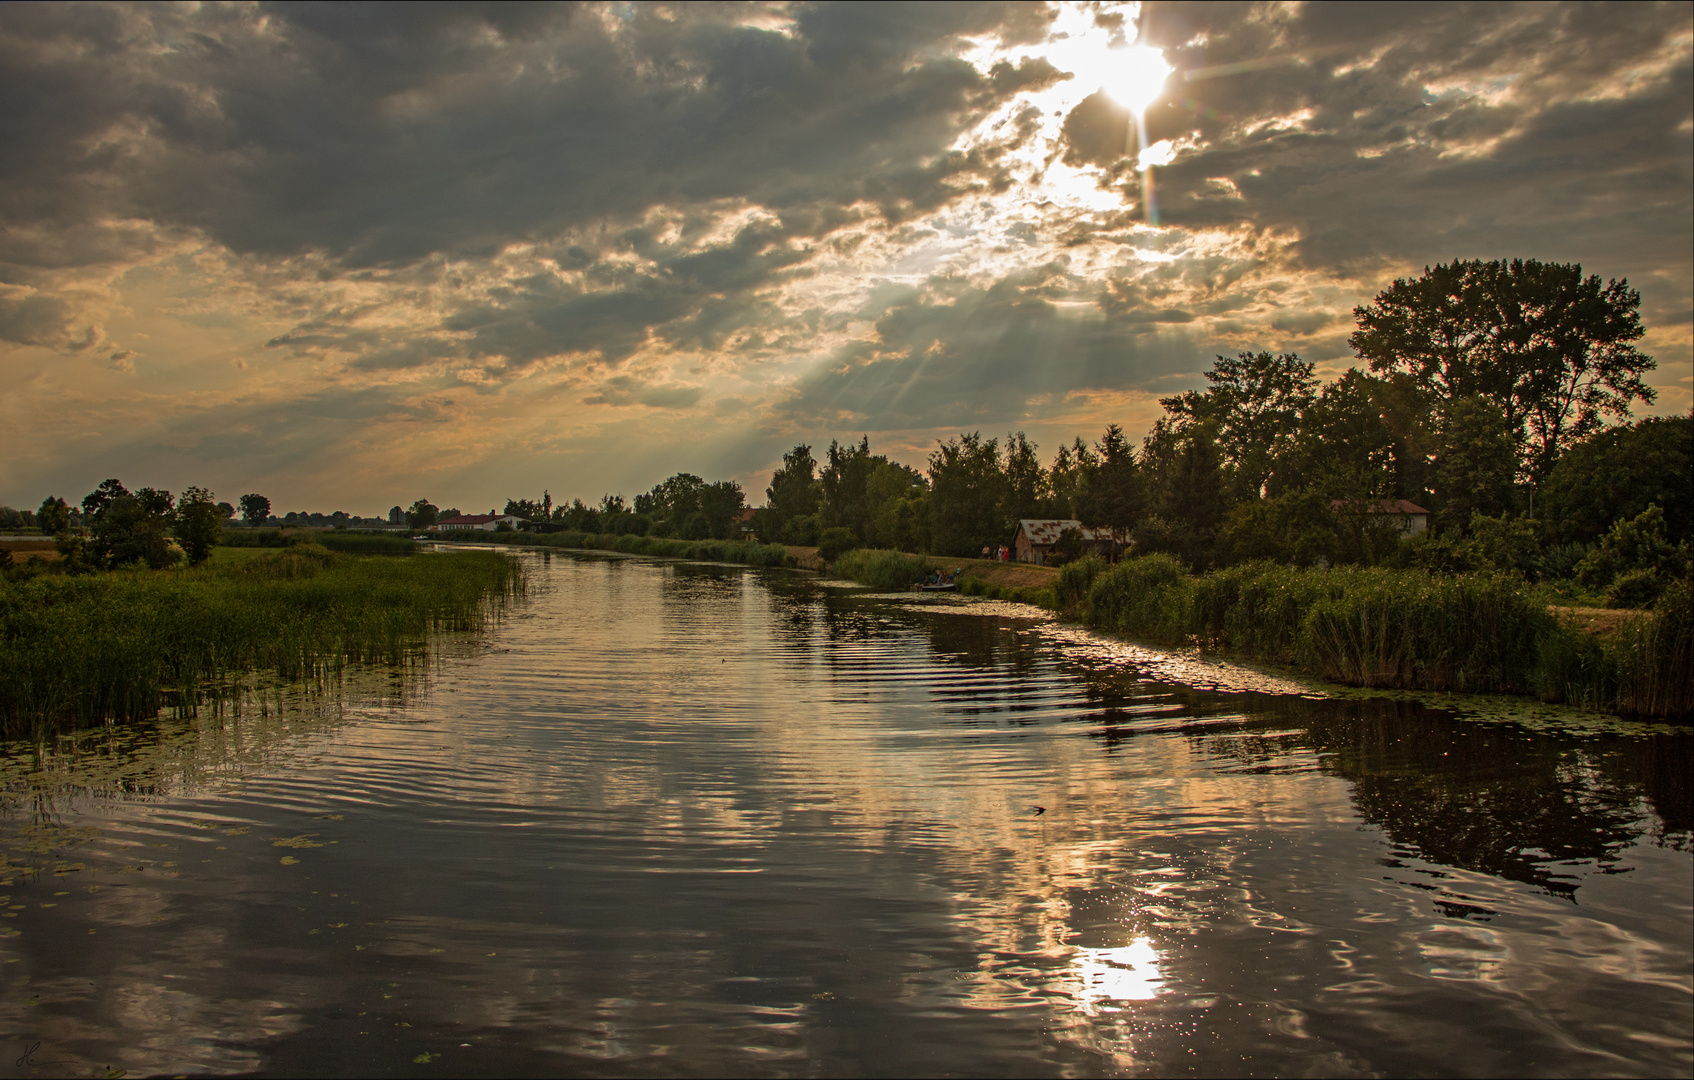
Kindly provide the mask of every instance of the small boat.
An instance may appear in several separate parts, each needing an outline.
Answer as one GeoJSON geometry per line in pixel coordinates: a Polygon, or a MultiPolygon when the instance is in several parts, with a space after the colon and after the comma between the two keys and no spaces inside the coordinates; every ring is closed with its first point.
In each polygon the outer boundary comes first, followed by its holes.
{"type": "Polygon", "coordinates": [[[923,583],[916,586],[916,588],[922,591],[955,591],[958,587],[956,583],[950,582],[943,583],[923,583]]]}

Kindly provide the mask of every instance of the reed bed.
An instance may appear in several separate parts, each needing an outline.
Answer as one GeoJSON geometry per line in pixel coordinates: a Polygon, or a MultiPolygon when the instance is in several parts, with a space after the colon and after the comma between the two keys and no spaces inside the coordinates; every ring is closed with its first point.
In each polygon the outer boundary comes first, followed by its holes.
{"type": "Polygon", "coordinates": [[[1303,569],[1252,562],[1193,577],[1168,555],[1150,555],[1111,566],[1084,559],[1062,569],[1056,589],[1057,607],[1092,625],[1156,644],[1199,648],[1292,668],[1329,681],[1367,687],[1485,693],[1514,693],[1627,715],[1686,718],[1694,709],[1694,606],[1686,582],[1672,588],[1654,614],[1645,614],[1611,637],[1594,637],[1558,620],[1523,582],[1501,574],[1434,575],[1425,571],[1376,568],[1303,569]]]}
{"type": "Polygon", "coordinates": [[[852,549],[841,554],[833,565],[834,574],[882,591],[905,590],[931,573],[930,561],[923,556],[906,554],[898,551],[875,549],[852,549]]]}
{"type": "Polygon", "coordinates": [[[519,532],[473,532],[441,534],[442,541],[533,547],[607,551],[646,556],[735,563],[764,567],[790,566],[792,562],[783,546],[752,541],[714,540],[682,540],[636,535],[597,534],[568,531],[546,534],[519,532]]]}
{"type": "Polygon", "coordinates": [[[303,543],[233,564],[172,571],[129,571],[93,576],[47,576],[0,585],[0,736],[39,736],[50,730],[155,716],[167,704],[191,710],[232,690],[243,678],[256,674],[292,682],[331,678],[351,663],[420,663],[434,632],[481,629],[524,584],[516,562],[497,552],[461,552],[397,559],[350,556],[303,543]]]}
{"type": "Polygon", "coordinates": [[[355,554],[409,556],[420,550],[419,545],[408,536],[377,533],[334,532],[321,530],[291,531],[272,529],[224,529],[219,546],[246,548],[282,548],[303,543],[314,543],[333,551],[355,554]]]}

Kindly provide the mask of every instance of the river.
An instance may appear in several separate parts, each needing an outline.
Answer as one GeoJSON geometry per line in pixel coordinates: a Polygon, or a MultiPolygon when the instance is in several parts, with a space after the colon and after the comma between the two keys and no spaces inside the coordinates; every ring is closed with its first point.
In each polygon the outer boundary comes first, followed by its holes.
{"type": "Polygon", "coordinates": [[[872,595],[806,574],[595,555],[527,554],[530,590],[490,632],[447,640],[427,671],[358,673],[337,685],[276,693],[220,714],[83,737],[40,759],[15,748],[3,770],[0,1068],[13,1075],[163,1074],[412,1075],[1687,1075],[1694,1066],[1690,732],[1559,713],[1467,718],[1409,701],[1325,698],[1245,672],[1113,643],[1014,604],[872,595]]]}

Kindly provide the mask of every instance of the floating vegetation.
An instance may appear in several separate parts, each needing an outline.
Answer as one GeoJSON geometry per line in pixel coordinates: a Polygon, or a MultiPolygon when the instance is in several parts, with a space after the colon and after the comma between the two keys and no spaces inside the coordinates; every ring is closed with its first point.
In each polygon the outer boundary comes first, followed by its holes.
{"type": "Polygon", "coordinates": [[[331,680],[348,664],[414,664],[426,661],[430,636],[440,631],[480,630],[524,584],[518,563],[501,553],[466,551],[397,559],[339,555],[315,544],[298,544],[237,561],[169,572],[138,571],[88,576],[47,576],[0,585],[0,737],[39,739],[54,730],[155,716],[166,705],[191,713],[201,704],[241,692],[243,680],[258,674],[287,684],[331,680]]]}

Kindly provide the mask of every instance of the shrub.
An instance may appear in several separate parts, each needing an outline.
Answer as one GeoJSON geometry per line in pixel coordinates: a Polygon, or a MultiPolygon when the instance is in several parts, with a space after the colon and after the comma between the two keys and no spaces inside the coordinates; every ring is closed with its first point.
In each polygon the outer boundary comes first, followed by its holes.
{"type": "Polygon", "coordinates": [[[1607,603],[1610,608],[1643,609],[1652,607],[1665,590],[1665,582],[1654,569],[1638,569],[1619,574],[1607,591],[1607,603]]]}
{"type": "Polygon", "coordinates": [[[1090,552],[1080,558],[1066,563],[1060,570],[1056,585],[1056,602],[1060,611],[1079,611],[1085,603],[1094,580],[1107,569],[1107,563],[1098,553],[1090,552]]]}
{"type": "Polygon", "coordinates": [[[929,560],[923,556],[909,555],[895,551],[872,549],[855,549],[843,553],[834,565],[835,572],[849,579],[882,591],[902,590],[923,579],[930,571],[929,560]]]}
{"type": "Polygon", "coordinates": [[[1088,592],[1087,604],[1090,620],[1113,631],[1163,644],[1185,643],[1191,638],[1190,620],[1192,588],[1180,562],[1171,555],[1161,553],[1126,560],[1094,578],[1088,592]]]}
{"type": "Polygon", "coordinates": [[[835,563],[843,553],[859,547],[859,541],[851,530],[841,527],[833,527],[823,531],[818,539],[818,554],[826,562],[835,563]]]}

